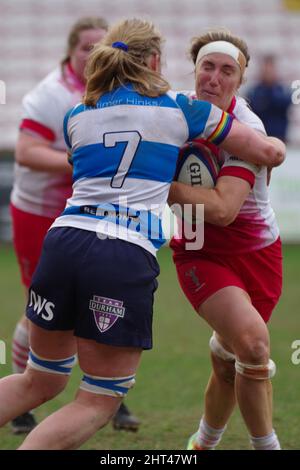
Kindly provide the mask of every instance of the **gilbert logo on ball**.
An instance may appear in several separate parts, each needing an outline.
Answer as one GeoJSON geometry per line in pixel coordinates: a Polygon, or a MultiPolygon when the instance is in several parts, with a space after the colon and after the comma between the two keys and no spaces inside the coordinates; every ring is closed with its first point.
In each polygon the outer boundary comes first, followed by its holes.
{"type": "Polygon", "coordinates": [[[219,170],[220,169],[218,163],[217,158],[211,149],[202,143],[196,141],[186,144],[181,150],[174,179],[185,184],[195,186],[201,186],[207,188],[211,188],[215,186],[219,170]]]}
{"type": "MultiPolygon", "coordinates": [[[[194,187],[212,188],[215,186],[220,168],[219,166],[217,157],[210,148],[200,141],[195,141],[188,143],[182,148],[179,156],[176,170],[174,180],[194,187]]],[[[178,217],[183,217],[188,222],[197,222],[194,217],[191,221],[190,210],[187,215],[183,210],[181,214],[175,207],[174,213],[178,217]]]]}

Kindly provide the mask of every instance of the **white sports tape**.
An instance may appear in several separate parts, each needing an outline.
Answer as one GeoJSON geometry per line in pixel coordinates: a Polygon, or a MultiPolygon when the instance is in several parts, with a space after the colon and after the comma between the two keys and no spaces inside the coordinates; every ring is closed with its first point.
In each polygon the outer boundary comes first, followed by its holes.
{"type": "Polygon", "coordinates": [[[116,397],[123,397],[128,393],[129,389],[133,387],[135,383],[135,375],[123,377],[98,377],[85,374],[83,378],[80,385],[80,389],[96,394],[102,395],[106,395],[116,397]]]}
{"type": "Polygon", "coordinates": [[[250,379],[258,380],[262,380],[271,379],[276,373],[276,366],[274,362],[270,359],[268,363],[269,364],[257,365],[245,364],[236,359],[235,368],[236,368],[236,372],[250,379]]]}
{"type": "Polygon", "coordinates": [[[75,355],[71,356],[67,358],[52,360],[54,359],[49,359],[39,356],[30,348],[27,364],[32,368],[39,371],[44,372],[62,375],[70,375],[73,368],[77,361],[77,356],[75,355]]]}
{"type": "Polygon", "coordinates": [[[209,342],[209,346],[212,352],[218,357],[225,361],[227,361],[234,362],[236,358],[234,354],[226,350],[217,339],[215,332],[213,332],[213,334],[209,342]]]}
{"type": "Polygon", "coordinates": [[[246,65],[246,59],[242,51],[233,44],[229,42],[219,40],[221,41],[217,41],[211,42],[201,47],[198,53],[196,60],[196,66],[200,60],[205,56],[212,53],[222,53],[231,56],[236,62],[239,66],[243,75],[246,65]]]}

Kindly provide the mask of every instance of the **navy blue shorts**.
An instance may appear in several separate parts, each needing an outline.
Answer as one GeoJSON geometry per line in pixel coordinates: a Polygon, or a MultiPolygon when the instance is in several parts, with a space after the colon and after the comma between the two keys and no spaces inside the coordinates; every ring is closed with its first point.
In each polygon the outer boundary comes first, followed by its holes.
{"type": "Polygon", "coordinates": [[[159,266],[155,257],[139,246],[119,239],[99,239],[95,232],[68,227],[58,227],[50,230],[45,239],[40,260],[32,280],[27,308],[27,316],[33,323],[47,330],[74,330],[75,336],[94,340],[100,343],[117,346],[152,349],[152,339],[153,296],[157,286],[156,278],[159,274],[159,266]]]}

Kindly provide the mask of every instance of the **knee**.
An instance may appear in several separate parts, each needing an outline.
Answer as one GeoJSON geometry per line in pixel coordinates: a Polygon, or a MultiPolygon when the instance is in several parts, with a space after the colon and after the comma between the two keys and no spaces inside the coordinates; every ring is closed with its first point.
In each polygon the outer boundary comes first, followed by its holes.
{"type": "Polygon", "coordinates": [[[118,410],[120,406],[122,401],[118,398],[113,398],[113,399],[105,402],[106,407],[105,405],[104,409],[102,403],[97,403],[92,405],[97,413],[97,415],[100,415],[101,423],[102,427],[106,426],[112,419],[114,417],[118,410]],[[101,417],[102,414],[102,419],[101,417]]]}
{"type": "Polygon", "coordinates": [[[241,337],[240,342],[235,352],[236,355],[239,360],[245,363],[256,365],[260,364],[264,364],[268,363],[270,356],[269,339],[267,334],[263,335],[245,335],[241,337]]]}
{"type": "Polygon", "coordinates": [[[235,357],[232,351],[228,351],[229,347],[226,348],[220,341],[220,339],[215,331],[209,341],[209,345],[211,352],[211,359],[215,376],[217,380],[220,380],[228,384],[233,385],[235,380],[235,369],[234,365],[235,361],[235,357]]]}
{"type": "Polygon", "coordinates": [[[56,396],[63,391],[68,381],[69,377],[65,375],[62,375],[46,373],[34,370],[29,368],[27,376],[28,376],[28,383],[29,389],[34,390],[38,390],[39,394],[39,402],[43,403],[52,399],[56,396]]]}
{"type": "Polygon", "coordinates": [[[44,380],[41,386],[41,390],[43,398],[44,401],[48,401],[52,399],[62,392],[65,388],[67,384],[69,377],[67,376],[57,376],[49,378],[47,381],[44,380]]]}
{"type": "Polygon", "coordinates": [[[95,410],[94,414],[98,416],[97,420],[99,428],[100,422],[102,427],[106,425],[116,413],[122,400],[126,395],[128,391],[135,383],[135,375],[133,375],[122,377],[102,377],[85,374],[81,382],[76,400],[85,405],[86,409],[95,410]]]}
{"type": "Polygon", "coordinates": [[[103,395],[92,393],[79,389],[76,396],[75,400],[85,411],[85,413],[91,416],[96,430],[100,429],[108,424],[116,413],[122,401],[122,397],[115,397],[103,395]]]}
{"type": "Polygon", "coordinates": [[[211,357],[213,368],[213,370],[217,379],[222,381],[228,384],[233,386],[235,381],[235,374],[236,374],[234,361],[226,361],[222,359],[217,357],[216,357],[212,352],[211,357]]]}
{"type": "Polygon", "coordinates": [[[61,359],[49,359],[39,356],[31,349],[30,349],[28,361],[28,374],[31,381],[31,386],[33,390],[38,390],[38,395],[41,401],[41,403],[50,400],[60,393],[65,387],[67,383],[73,367],[77,360],[75,355],[61,359]]]}

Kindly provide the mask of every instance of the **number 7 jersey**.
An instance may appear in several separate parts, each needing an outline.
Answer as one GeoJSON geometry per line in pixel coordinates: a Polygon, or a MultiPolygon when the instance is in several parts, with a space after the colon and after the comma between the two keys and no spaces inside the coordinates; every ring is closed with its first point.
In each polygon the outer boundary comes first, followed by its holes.
{"type": "Polygon", "coordinates": [[[162,229],[162,213],[166,203],[170,185],[173,179],[180,147],[187,141],[202,137],[217,145],[222,142],[230,130],[233,118],[229,114],[206,102],[191,100],[184,95],[172,92],[153,98],[138,94],[131,85],[126,85],[101,96],[95,107],[78,104],[67,113],[64,122],[65,140],[70,153],[73,166],[73,192],[62,215],[58,217],[52,226],[69,226],[97,232],[101,238],[108,236],[125,240],[139,245],[154,254],[165,241],[162,229]]]}

